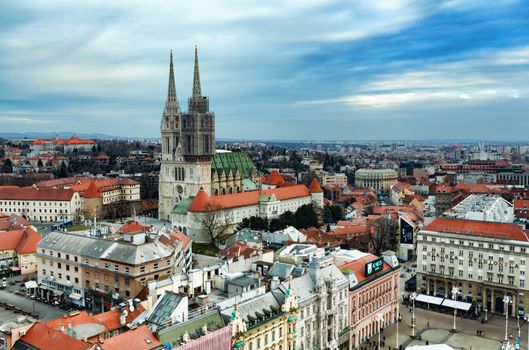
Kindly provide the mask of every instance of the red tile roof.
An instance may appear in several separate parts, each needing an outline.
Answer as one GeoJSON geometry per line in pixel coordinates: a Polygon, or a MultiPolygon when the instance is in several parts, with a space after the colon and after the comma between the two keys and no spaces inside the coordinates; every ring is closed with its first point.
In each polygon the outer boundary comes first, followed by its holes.
{"type": "Polygon", "coordinates": [[[16,250],[20,254],[28,254],[36,252],[36,247],[37,243],[41,240],[41,236],[37,232],[30,228],[20,230],[8,231],[0,232],[0,250],[16,250]]]}
{"type": "Polygon", "coordinates": [[[31,187],[26,187],[22,188],[0,188],[0,199],[5,200],[35,200],[58,201],[70,201],[75,192],[71,190],[67,189],[39,189],[31,187]]]}
{"type": "Polygon", "coordinates": [[[514,209],[529,209],[529,200],[513,200],[513,203],[514,209]]]}
{"type": "Polygon", "coordinates": [[[271,173],[264,179],[263,184],[270,185],[280,185],[284,183],[285,181],[284,179],[278,171],[274,171],[271,173]]]}
{"type": "Polygon", "coordinates": [[[378,259],[378,257],[372,254],[367,255],[369,256],[364,257],[343,265],[338,268],[345,274],[350,273],[354,273],[359,283],[369,279],[375,279],[379,275],[384,272],[392,268],[385,262],[383,264],[383,269],[380,271],[366,278],[365,273],[365,265],[369,262],[378,259]]]}
{"type": "Polygon", "coordinates": [[[60,330],[61,324],[65,329],[69,327],[69,323],[73,327],[83,324],[92,323],[97,323],[97,321],[94,321],[93,317],[83,310],[83,311],[73,313],[69,315],[45,322],[44,324],[48,327],[56,330],[60,330]]]}
{"type": "Polygon", "coordinates": [[[182,243],[183,247],[183,249],[185,249],[190,245],[191,241],[191,240],[188,236],[181,232],[177,230],[174,230],[173,233],[182,243]]]}
{"type": "Polygon", "coordinates": [[[202,212],[216,210],[222,208],[232,208],[244,206],[254,205],[258,204],[260,195],[274,195],[280,201],[285,200],[310,196],[308,188],[304,185],[292,185],[278,188],[245,192],[239,193],[222,195],[209,197],[205,191],[201,188],[188,208],[188,211],[193,212],[202,212]]]}
{"type": "Polygon", "coordinates": [[[0,231],[6,231],[19,230],[31,225],[29,221],[28,221],[24,218],[23,217],[16,214],[11,214],[9,215],[0,213],[0,231]]]}
{"type": "Polygon", "coordinates": [[[316,178],[314,178],[311,183],[309,187],[310,192],[313,193],[319,193],[323,192],[319,183],[316,178]]]}
{"type": "Polygon", "coordinates": [[[529,242],[529,239],[526,232],[517,225],[513,224],[481,221],[462,220],[443,218],[436,218],[429,224],[424,227],[423,230],[427,231],[449,233],[474,236],[479,236],[499,239],[514,240],[518,241],[529,242]]]}
{"type": "MultiPolygon", "coordinates": [[[[92,316],[92,318],[96,323],[100,323],[104,326],[110,331],[116,330],[122,328],[120,321],[121,309],[116,309],[92,316]]],[[[140,303],[136,309],[135,307],[133,312],[130,311],[128,306],[126,307],[127,315],[125,319],[126,324],[130,323],[140,315],[145,309],[140,303]]]]}
{"type": "Polygon", "coordinates": [[[101,196],[101,195],[98,188],[95,183],[96,182],[91,182],[90,184],[84,193],[83,197],[86,198],[100,198],[101,196]]]}
{"type": "Polygon", "coordinates": [[[27,331],[25,335],[18,340],[37,349],[56,350],[85,350],[89,349],[93,346],[88,343],[69,336],[61,332],[48,327],[40,322],[37,322],[27,331]]]}
{"type": "Polygon", "coordinates": [[[163,345],[144,324],[137,328],[104,340],[104,343],[99,345],[105,350],[122,350],[126,349],[143,350],[150,350],[163,345]]]}
{"type": "Polygon", "coordinates": [[[130,234],[139,233],[144,233],[148,231],[149,229],[148,227],[141,224],[137,221],[133,221],[123,225],[118,231],[120,233],[130,234]]]}

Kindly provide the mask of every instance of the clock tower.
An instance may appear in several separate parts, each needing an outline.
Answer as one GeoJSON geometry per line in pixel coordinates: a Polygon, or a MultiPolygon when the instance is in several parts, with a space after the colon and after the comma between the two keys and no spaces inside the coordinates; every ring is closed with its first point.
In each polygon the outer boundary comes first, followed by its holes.
{"type": "Polygon", "coordinates": [[[168,94],[161,122],[161,131],[162,153],[159,181],[159,219],[168,220],[172,209],[183,200],[189,197],[194,197],[202,187],[210,196],[211,192],[211,160],[215,153],[215,114],[209,111],[209,97],[202,96],[199,71],[197,47],[195,48],[194,76],[192,94],[188,101],[188,112],[183,113],[180,109],[176,94],[172,55],[170,53],[170,64],[168,94]]]}

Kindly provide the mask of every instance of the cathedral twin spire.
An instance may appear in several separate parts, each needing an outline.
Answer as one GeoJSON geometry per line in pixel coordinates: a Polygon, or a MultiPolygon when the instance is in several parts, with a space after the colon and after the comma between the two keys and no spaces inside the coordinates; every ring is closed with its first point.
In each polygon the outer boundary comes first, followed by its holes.
{"type": "MultiPolygon", "coordinates": [[[[170,68],[169,77],[168,94],[164,113],[180,113],[180,108],[176,94],[176,90],[174,74],[173,60],[172,49],[170,52],[170,68]]],[[[198,53],[197,46],[195,46],[194,67],[193,87],[191,100],[198,101],[202,99],[200,79],[198,59],[198,53]]]]}

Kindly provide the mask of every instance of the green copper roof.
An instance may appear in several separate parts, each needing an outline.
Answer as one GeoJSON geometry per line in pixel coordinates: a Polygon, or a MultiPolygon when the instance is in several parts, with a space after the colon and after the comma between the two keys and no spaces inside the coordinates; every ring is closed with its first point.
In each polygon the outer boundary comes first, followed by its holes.
{"type": "Polygon", "coordinates": [[[219,153],[215,153],[211,161],[211,167],[212,175],[215,171],[220,176],[224,172],[227,176],[230,171],[234,174],[238,171],[241,178],[247,178],[251,177],[252,170],[254,169],[254,165],[250,157],[246,152],[237,151],[235,152],[219,153]]]}
{"type": "Polygon", "coordinates": [[[172,213],[175,214],[183,214],[183,215],[187,214],[187,210],[194,198],[195,197],[189,197],[183,200],[173,208],[172,213]]]}
{"type": "Polygon", "coordinates": [[[192,318],[185,322],[175,324],[159,331],[159,336],[160,342],[172,344],[174,349],[181,341],[183,336],[187,331],[191,338],[197,337],[200,333],[202,327],[206,324],[209,331],[214,331],[225,326],[225,324],[218,309],[213,309],[199,316],[192,318]]]}
{"type": "Polygon", "coordinates": [[[251,191],[258,190],[258,188],[256,184],[249,178],[246,178],[242,180],[243,187],[243,191],[251,191]]]}

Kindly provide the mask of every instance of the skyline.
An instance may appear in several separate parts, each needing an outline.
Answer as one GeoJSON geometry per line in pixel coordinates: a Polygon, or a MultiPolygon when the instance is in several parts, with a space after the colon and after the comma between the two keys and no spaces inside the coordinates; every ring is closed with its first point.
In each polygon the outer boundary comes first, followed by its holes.
{"type": "Polygon", "coordinates": [[[160,121],[167,92],[169,50],[173,50],[178,100],[185,110],[192,86],[194,44],[198,45],[203,94],[210,97],[210,108],[216,113],[218,137],[242,139],[339,140],[400,140],[455,139],[522,141],[526,138],[529,79],[529,6],[520,1],[469,1],[419,2],[403,0],[381,3],[316,0],[312,1],[281,1],[245,6],[246,1],[221,5],[211,0],[198,4],[157,2],[132,6],[127,2],[69,4],[64,1],[55,1],[55,6],[40,2],[21,2],[5,4],[0,12],[0,97],[0,121],[4,132],[53,132],[58,130],[140,137],[159,137],[160,121]]]}

